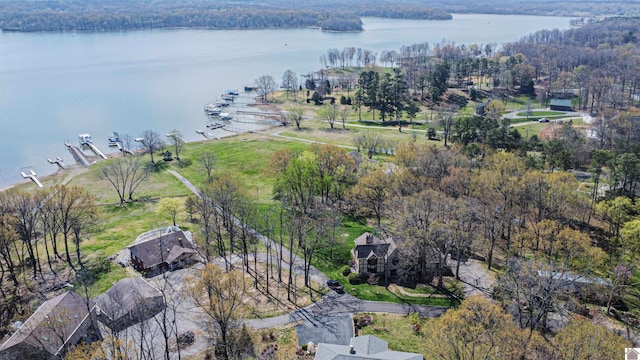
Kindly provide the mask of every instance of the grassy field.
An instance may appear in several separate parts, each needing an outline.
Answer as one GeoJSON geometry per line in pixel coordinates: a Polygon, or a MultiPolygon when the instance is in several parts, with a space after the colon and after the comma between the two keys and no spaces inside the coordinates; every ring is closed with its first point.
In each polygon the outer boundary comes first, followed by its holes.
{"type": "MultiPolygon", "coordinates": [[[[423,334],[413,330],[411,321],[407,316],[392,314],[385,314],[369,313],[373,320],[372,324],[364,327],[358,331],[359,335],[374,335],[388,342],[388,346],[390,350],[398,351],[413,352],[424,354],[427,352],[423,334]]],[[[428,320],[418,320],[422,327],[423,331],[428,331],[428,320]]]]}

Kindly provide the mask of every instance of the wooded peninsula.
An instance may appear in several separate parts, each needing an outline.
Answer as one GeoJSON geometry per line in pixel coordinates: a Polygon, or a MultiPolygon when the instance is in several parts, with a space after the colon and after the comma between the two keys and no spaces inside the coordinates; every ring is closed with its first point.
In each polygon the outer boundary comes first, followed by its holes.
{"type": "Polygon", "coordinates": [[[486,1],[420,0],[394,2],[385,0],[372,2],[360,0],[346,2],[309,0],[305,1],[215,1],[203,0],[193,1],[175,0],[145,1],[133,0],[111,1],[103,0],[45,1],[26,1],[4,0],[0,2],[0,30],[29,32],[38,31],[110,31],[175,28],[240,29],[291,28],[316,27],[330,31],[362,31],[361,17],[380,17],[405,19],[450,20],[455,13],[550,15],[583,17],[640,14],[640,4],[624,1],[598,2],[566,1],[560,8],[557,3],[540,0],[530,0],[516,3],[503,0],[486,1]]]}

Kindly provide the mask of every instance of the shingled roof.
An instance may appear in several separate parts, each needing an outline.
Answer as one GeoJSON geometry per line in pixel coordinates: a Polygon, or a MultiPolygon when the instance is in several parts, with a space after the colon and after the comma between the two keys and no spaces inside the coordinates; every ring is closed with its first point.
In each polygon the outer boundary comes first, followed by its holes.
{"type": "Polygon", "coordinates": [[[371,335],[364,335],[366,336],[354,337],[351,338],[350,346],[319,343],[314,360],[354,360],[358,359],[365,360],[371,360],[375,359],[386,360],[423,360],[422,354],[394,351],[388,350],[388,343],[381,339],[371,335]]]}
{"type": "MultiPolygon", "coordinates": [[[[43,303],[10,338],[0,348],[0,353],[9,353],[13,352],[12,348],[21,349],[17,351],[25,354],[24,346],[45,351],[53,357],[63,352],[69,340],[79,327],[89,316],[89,312],[86,298],[71,291],[55,297],[43,303]]],[[[88,306],[93,306],[91,301],[88,306]]]]}
{"type": "Polygon", "coordinates": [[[105,292],[96,298],[96,305],[100,309],[98,319],[113,329],[120,330],[136,322],[141,321],[156,314],[164,307],[164,300],[161,292],[147,281],[140,277],[134,277],[120,280],[105,292]]]}
{"type": "Polygon", "coordinates": [[[163,234],[155,238],[130,246],[129,249],[133,255],[142,261],[145,268],[150,268],[166,262],[170,262],[170,257],[174,259],[184,253],[195,253],[190,240],[184,231],[174,231],[163,234]]]}
{"type": "Polygon", "coordinates": [[[395,243],[391,237],[383,240],[365,231],[362,235],[355,239],[355,254],[357,259],[369,259],[373,257],[382,258],[391,255],[396,248],[395,243]]]}

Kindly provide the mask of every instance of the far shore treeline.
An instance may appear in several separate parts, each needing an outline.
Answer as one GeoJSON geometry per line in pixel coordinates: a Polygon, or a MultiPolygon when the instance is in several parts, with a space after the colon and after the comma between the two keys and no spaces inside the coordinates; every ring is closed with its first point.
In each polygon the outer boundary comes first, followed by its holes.
{"type": "Polygon", "coordinates": [[[364,16],[406,19],[449,20],[453,17],[446,11],[423,6],[379,3],[370,4],[362,2],[339,4],[329,7],[323,4],[271,2],[263,4],[236,2],[202,1],[188,2],[179,0],[173,1],[144,2],[135,0],[113,1],[100,0],[96,1],[79,0],[67,2],[41,1],[0,1],[0,30],[5,31],[36,32],[45,31],[57,32],[64,31],[112,31],[175,28],[242,29],[295,28],[315,27],[330,31],[362,31],[362,23],[360,18],[364,16]]]}
{"type": "Polygon", "coordinates": [[[94,31],[110,31],[187,28],[222,29],[259,29],[315,27],[329,31],[362,31],[362,17],[378,17],[402,19],[451,20],[454,13],[494,14],[591,17],[598,16],[633,16],[640,13],[640,3],[618,0],[609,1],[605,3],[570,0],[563,2],[562,6],[546,0],[527,0],[515,2],[508,0],[466,1],[454,0],[374,0],[330,1],[310,0],[292,1],[284,0],[240,1],[220,0],[160,0],[156,1],[126,0],[115,1],[105,0],[38,1],[0,0],[0,31],[35,32],[94,31]]]}

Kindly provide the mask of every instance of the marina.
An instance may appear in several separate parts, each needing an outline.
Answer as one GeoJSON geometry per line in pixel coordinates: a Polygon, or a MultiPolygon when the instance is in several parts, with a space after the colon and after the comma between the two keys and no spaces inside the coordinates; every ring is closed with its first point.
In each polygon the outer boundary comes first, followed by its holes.
{"type": "MultiPolygon", "coordinates": [[[[277,121],[280,117],[280,113],[265,111],[253,111],[251,107],[255,100],[252,96],[239,94],[237,90],[228,90],[214,103],[209,103],[204,106],[207,131],[195,130],[196,133],[201,135],[207,140],[220,140],[225,137],[243,133],[259,131],[269,127],[284,125],[281,121],[277,121]]],[[[64,142],[66,147],[77,165],[86,167],[95,163],[95,159],[108,159],[107,155],[94,144],[91,134],[87,133],[79,133],[77,146],[69,142],[64,142]],[[88,150],[94,154],[88,155],[84,152],[88,150]]],[[[114,148],[125,154],[133,154],[135,153],[124,145],[131,138],[127,135],[122,136],[114,130],[110,135],[105,137],[107,147],[114,148]]],[[[35,171],[30,168],[23,168],[20,172],[21,176],[32,181],[39,187],[44,187],[37,177],[35,171]]],[[[50,158],[46,159],[49,164],[57,165],[60,170],[69,168],[59,155],[54,159],[50,158]]],[[[145,138],[137,137],[133,141],[144,145],[145,138]]],[[[178,134],[168,133],[166,137],[174,137],[178,134]]],[[[178,138],[184,142],[189,141],[181,136],[178,138]]],[[[165,152],[165,161],[167,156],[165,152]]]]}

